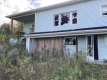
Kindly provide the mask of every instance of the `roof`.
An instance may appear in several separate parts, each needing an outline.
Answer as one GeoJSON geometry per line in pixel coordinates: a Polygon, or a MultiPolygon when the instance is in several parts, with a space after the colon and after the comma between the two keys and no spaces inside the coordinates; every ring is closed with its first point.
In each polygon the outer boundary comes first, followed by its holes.
{"type": "Polygon", "coordinates": [[[69,1],[68,1],[56,4],[48,6],[35,9],[23,12],[16,14],[5,16],[8,18],[12,19],[18,17],[25,16],[26,15],[35,14],[35,12],[38,12],[52,9],[61,7],[69,5],[71,5],[83,2],[88,1],[90,0],[71,0],[69,1]]]}
{"type": "Polygon", "coordinates": [[[102,34],[107,34],[107,26],[103,26],[99,27],[94,27],[88,28],[76,29],[72,30],[74,29],[68,30],[55,31],[43,32],[39,32],[28,34],[23,35],[26,37],[37,38],[50,37],[57,37],[61,36],[59,37],[64,36],[69,36],[82,35],[89,35],[102,34]]]}

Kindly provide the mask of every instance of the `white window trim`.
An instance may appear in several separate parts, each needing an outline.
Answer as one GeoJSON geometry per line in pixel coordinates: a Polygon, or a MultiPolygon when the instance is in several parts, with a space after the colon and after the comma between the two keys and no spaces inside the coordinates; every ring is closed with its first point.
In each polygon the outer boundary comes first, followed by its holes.
{"type": "MultiPolygon", "coordinates": [[[[59,17],[59,14],[54,14],[53,19],[53,23],[54,25],[53,26],[57,27],[59,26],[55,26],[55,16],[58,15],[59,17]]],[[[59,23],[58,22],[58,24],[59,24],[59,23]]]]}
{"type": "Polygon", "coordinates": [[[77,20],[77,24],[73,24],[72,22],[73,18],[72,14],[73,12],[77,12],[77,10],[73,11],[71,11],[71,17],[72,21],[71,19],[71,25],[77,25],[78,23],[78,12],[77,14],[77,18],[76,16],[77,20]]]}
{"type": "MultiPolygon", "coordinates": [[[[53,26],[56,27],[60,27],[64,26],[77,25],[78,23],[78,11],[76,10],[72,10],[74,11],[69,11],[68,13],[70,13],[70,21],[69,19],[70,23],[67,25],[62,25],[60,24],[61,22],[61,15],[62,13],[54,14],[53,19],[53,26]],[[77,24],[72,24],[72,12],[77,12],[77,24]],[[59,24],[58,26],[55,26],[55,23],[54,25],[55,21],[54,19],[55,15],[59,15],[59,24]]],[[[67,13],[67,12],[63,12],[63,13],[67,13]]]]}
{"type": "MultiPolygon", "coordinates": [[[[64,37],[64,46],[65,44],[65,39],[68,38],[75,38],[76,40],[76,37],[74,36],[70,36],[72,37],[64,37]]],[[[75,46],[75,45],[74,44],[74,46],[75,46]]]]}
{"type": "Polygon", "coordinates": [[[101,5],[100,8],[101,13],[100,11],[101,16],[107,16],[107,15],[103,15],[102,12],[103,14],[102,7],[103,6],[107,6],[107,4],[103,5],[101,5]]]}

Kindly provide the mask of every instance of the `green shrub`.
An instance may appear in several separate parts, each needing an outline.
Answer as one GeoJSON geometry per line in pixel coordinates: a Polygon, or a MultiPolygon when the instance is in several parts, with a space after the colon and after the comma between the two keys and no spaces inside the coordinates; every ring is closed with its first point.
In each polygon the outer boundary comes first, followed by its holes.
{"type": "Polygon", "coordinates": [[[24,44],[0,44],[4,47],[2,48],[4,49],[0,50],[0,80],[20,80],[18,79],[27,80],[106,80],[107,78],[107,66],[105,65],[101,65],[90,63],[90,64],[85,62],[85,54],[81,53],[79,53],[78,57],[74,54],[70,57],[66,57],[68,58],[61,56],[56,57],[54,56],[59,54],[56,54],[56,50],[55,53],[48,50],[43,52],[36,50],[31,54],[28,53],[25,48],[24,44]],[[56,55],[53,55],[54,54],[56,55]],[[33,71],[35,72],[32,72],[33,71]]]}

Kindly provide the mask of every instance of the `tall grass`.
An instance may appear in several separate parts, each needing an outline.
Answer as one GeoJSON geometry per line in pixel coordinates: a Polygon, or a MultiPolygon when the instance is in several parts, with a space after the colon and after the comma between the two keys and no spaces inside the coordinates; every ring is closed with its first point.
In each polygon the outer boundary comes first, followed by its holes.
{"type": "Polygon", "coordinates": [[[0,80],[106,80],[107,78],[107,67],[106,65],[90,64],[85,62],[85,57],[83,53],[79,53],[78,58],[77,60],[77,56],[74,54],[70,57],[66,57],[62,56],[62,51],[58,54],[56,54],[56,52],[54,50],[52,51],[47,50],[43,52],[38,52],[40,51],[36,50],[30,54],[27,51],[24,45],[25,44],[0,44],[3,46],[1,50],[0,51],[0,80]],[[59,55],[60,53],[61,55],[59,55]]]}

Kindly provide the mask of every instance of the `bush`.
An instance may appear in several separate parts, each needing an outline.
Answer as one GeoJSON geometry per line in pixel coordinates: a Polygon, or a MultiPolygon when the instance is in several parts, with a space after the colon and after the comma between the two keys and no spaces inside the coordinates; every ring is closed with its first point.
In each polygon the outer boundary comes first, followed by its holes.
{"type": "Polygon", "coordinates": [[[20,80],[18,79],[25,80],[106,80],[107,76],[106,67],[107,67],[106,65],[90,64],[85,62],[85,55],[84,57],[83,53],[79,53],[78,58],[77,57],[75,54],[70,57],[64,58],[66,57],[59,57],[55,58],[55,57],[50,51],[46,51],[43,53],[36,50],[32,53],[32,55],[27,52],[25,48],[24,44],[2,44],[3,48],[4,49],[0,50],[0,80],[20,80]]]}

